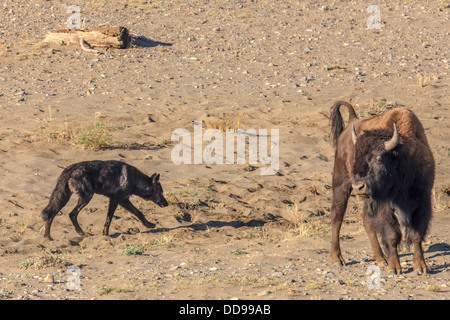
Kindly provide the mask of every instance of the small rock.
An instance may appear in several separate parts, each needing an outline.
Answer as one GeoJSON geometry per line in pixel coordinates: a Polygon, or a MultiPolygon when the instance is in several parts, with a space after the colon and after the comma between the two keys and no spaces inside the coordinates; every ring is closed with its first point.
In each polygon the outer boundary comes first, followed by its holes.
{"type": "Polygon", "coordinates": [[[272,292],[268,290],[265,290],[261,292],[260,291],[259,296],[265,296],[271,294],[272,292]]]}
{"type": "Polygon", "coordinates": [[[54,278],[52,274],[48,274],[44,279],[44,282],[47,283],[54,283],[54,278]]]}

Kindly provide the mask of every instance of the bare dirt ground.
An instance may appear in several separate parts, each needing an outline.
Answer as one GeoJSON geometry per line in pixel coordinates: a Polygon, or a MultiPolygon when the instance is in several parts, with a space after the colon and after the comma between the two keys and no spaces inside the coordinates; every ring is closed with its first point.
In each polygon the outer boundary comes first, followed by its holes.
{"type": "Polygon", "coordinates": [[[449,58],[449,1],[377,1],[382,21],[380,30],[367,28],[369,1],[289,1],[259,0],[207,1],[3,1],[0,8],[0,299],[400,299],[449,299],[449,264],[450,120],[448,92],[449,58]],[[342,251],[348,265],[336,270],[329,262],[331,180],[334,152],[329,139],[329,109],[336,99],[350,100],[362,117],[397,107],[410,107],[422,121],[437,164],[433,201],[434,217],[424,248],[430,274],[418,276],[412,272],[412,252],[401,249],[402,275],[389,276],[382,267],[377,286],[366,272],[373,264],[370,247],[360,219],[361,201],[352,195],[342,231],[342,251]],[[41,215],[62,169],[75,162],[95,159],[124,161],[150,174],[158,171],[170,206],[162,208],[134,196],[132,200],[157,227],[149,230],[124,209],[118,209],[108,237],[101,236],[108,200],[97,195],[78,217],[87,237],[77,235],[67,215],[76,202],[73,198],[52,223],[53,242],[44,240],[41,215]],[[266,176],[259,174],[265,164],[173,164],[170,154],[177,143],[170,140],[173,131],[180,128],[193,132],[193,121],[203,121],[203,128],[279,129],[280,173],[266,176]],[[131,48],[94,53],[83,51],[79,46],[41,44],[48,31],[66,27],[67,5],[79,5],[85,26],[118,25],[128,28],[136,41],[131,48]],[[90,150],[79,138],[84,129],[106,138],[106,148],[90,150]],[[79,267],[80,288],[71,291],[67,284],[71,264],[79,267]]]}

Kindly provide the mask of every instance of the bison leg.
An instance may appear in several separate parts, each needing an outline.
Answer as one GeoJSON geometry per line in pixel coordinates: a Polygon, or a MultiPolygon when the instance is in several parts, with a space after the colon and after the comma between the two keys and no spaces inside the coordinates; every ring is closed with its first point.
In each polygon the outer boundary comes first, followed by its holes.
{"type": "Polygon", "coordinates": [[[388,263],[388,271],[389,273],[394,275],[397,274],[401,274],[401,268],[399,258],[396,250],[395,249],[395,253],[392,253],[389,258],[388,263]]]}
{"type": "Polygon", "coordinates": [[[431,217],[432,210],[430,197],[426,197],[420,202],[420,206],[415,210],[412,221],[412,226],[406,228],[407,236],[407,240],[410,244],[412,242],[414,251],[413,258],[413,265],[414,269],[418,274],[427,273],[427,266],[424,259],[422,246],[422,242],[425,237],[429,224],[431,217]]]}
{"type": "Polygon", "coordinates": [[[363,223],[370,242],[373,254],[373,258],[377,263],[377,265],[382,266],[387,264],[386,259],[380,247],[377,236],[376,232],[377,226],[377,212],[378,210],[376,202],[371,199],[365,199],[364,202],[362,214],[363,223]]]}
{"type": "Polygon", "coordinates": [[[422,246],[421,241],[416,241],[418,242],[413,242],[414,251],[413,260],[413,266],[416,273],[420,275],[420,274],[427,273],[428,269],[426,263],[424,259],[422,246]]]}
{"type": "Polygon", "coordinates": [[[423,195],[423,190],[413,190],[408,193],[414,195],[416,201],[407,203],[408,204],[402,207],[397,207],[401,223],[405,228],[406,234],[405,238],[408,246],[412,244],[414,252],[413,257],[413,267],[417,274],[427,273],[427,266],[424,259],[422,245],[423,240],[427,232],[432,213],[431,200],[430,195],[423,195]]]}
{"type": "Polygon", "coordinates": [[[331,259],[333,264],[345,265],[345,262],[343,258],[341,253],[339,240],[340,230],[342,224],[348,201],[349,196],[351,191],[351,183],[348,181],[339,185],[335,186],[335,181],[333,181],[333,196],[331,212],[332,235],[331,242],[331,248],[330,253],[331,259]]]}
{"type": "Polygon", "coordinates": [[[388,269],[389,273],[394,274],[401,274],[401,268],[397,248],[401,240],[401,233],[399,224],[397,219],[394,213],[394,209],[388,204],[380,204],[377,215],[377,229],[381,236],[382,242],[387,251],[388,261],[388,269]]]}

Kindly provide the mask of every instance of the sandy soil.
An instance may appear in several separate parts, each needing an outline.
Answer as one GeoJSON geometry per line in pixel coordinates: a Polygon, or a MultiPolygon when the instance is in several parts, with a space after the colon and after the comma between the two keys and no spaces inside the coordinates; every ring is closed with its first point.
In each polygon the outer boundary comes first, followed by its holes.
{"type": "Polygon", "coordinates": [[[374,1],[206,1],[2,1],[0,11],[0,299],[449,299],[449,212],[450,172],[448,74],[449,1],[377,1],[381,14],[381,30],[367,28],[367,8],[374,1]],[[412,253],[401,249],[402,275],[389,276],[382,267],[377,288],[366,271],[373,264],[370,247],[360,219],[361,201],[352,195],[342,231],[342,249],[348,265],[340,270],[332,267],[329,262],[331,179],[334,152],[329,140],[329,109],[336,99],[351,100],[361,117],[398,107],[408,107],[416,113],[424,125],[437,165],[433,202],[434,216],[424,249],[430,273],[419,277],[412,272],[412,253]],[[84,238],[77,235],[67,215],[77,199],[72,199],[53,223],[52,242],[44,240],[41,215],[62,169],[75,162],[94,159],[126,161],[149,174],[159,172],[170,207],[162,208],[133,196],[132,200],[157,227],[149,230],[124,209],[118,209],[108,237],[101,236],[108,200],[98,194],[79,216],[80,225],[89,234],[84,238]],[[174,165],[170,157],[176,142],[171,141],[172,131],[181,128],[193,133],[193,121],[203,121],[203,128],[279,129],[280,169],[277,175],[262,176],[260,171],[266,164],[197,164],[174,165]],[[86,28],[112,24],[127,27],[138,42],[125,50],[111,50],[97,54],[66,45],[46,46],[41,41],[50,30],[66,27],[67,5],[79,5],[86,28]],[[97,124],[111,136],[108,145],[100,150],[85,149],[78,139],[81,129],[97,124]],[[71,264],[78,267],[81,288],[72,290],[67,284],[71,264]]]}

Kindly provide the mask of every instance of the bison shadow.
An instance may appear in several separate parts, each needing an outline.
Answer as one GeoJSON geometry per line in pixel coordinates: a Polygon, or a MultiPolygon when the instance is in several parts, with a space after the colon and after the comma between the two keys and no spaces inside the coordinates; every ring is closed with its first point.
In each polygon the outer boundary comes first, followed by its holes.
{"type": "MultiPolygon", "coordinates": [[[[436,253],[433,255],[428,257],[428,259],[432,259],[437,256],[448,256],[450,253],[450,245],[446,243],[436,243],[431,245],[430,245],[426,253],[436,253]]],[[[448,271],[449,265],[446,261],[444,264],[430,268],[430,274],[436,274],[444,271],[448,271]]]]}
{"type": "MultiPolygon", "coordinates": [[[[429,246],[427,251],[425,251],[429,253],[436,252],[441,252],[439,255],[443,255],[442,254],[442,251],[444,255],[448,255],[448,252],[450,252],[450,245],[446,243],[436,243],[429,246]]],[[[437,255],[436,253],[435,257],[437,255]]]]}
{"type": "MultiPolygon", "coordinates": [[[[450,254],[450,245],[446,243],[436,243],[429,246],[428,249],[423,253],[435,253],[427,257],[427,260],[430,260],[438,256],[446,256],[450,254]]],[[[428,274],[437,274],[448,270],[449,265],[446,261],[445,264],[432,266],[432,267],[428,266],[429,269],[428,274]]],[[[400,254],[399,255],[400,258],[405,257],[409,257],[412,261],[413,253],[411,252],[408,253],[400,254]]],[[[404,273],[408,273],[413,272],[413,268],[412,267],[408,268],[404,268],[404,273]]]]}

